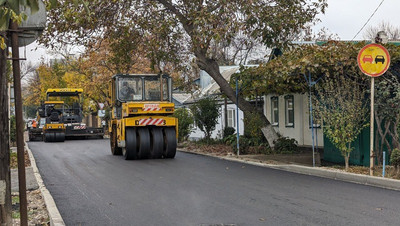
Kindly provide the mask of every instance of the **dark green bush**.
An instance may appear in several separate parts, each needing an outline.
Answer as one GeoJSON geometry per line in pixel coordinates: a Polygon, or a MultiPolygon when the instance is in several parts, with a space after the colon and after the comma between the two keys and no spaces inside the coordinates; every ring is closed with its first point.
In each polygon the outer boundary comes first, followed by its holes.
{"type": "Polygon", "coordinates": [[[260,145],[266,143],[266,140],[261,130],[264,126],[264,122],[261,117],[258,113],[246,113],[244,119],[244,136],[251,139],[255,142],[255,145],[260,145]]]}
{"type": "Polygon", "coordinates": [[[208,138],[205,137],[195,142],[200,145],[211,145],[222,144],[226,143],[224,141],[220,139],[216,139],[208,138]]]}
{"type": "Polygon", "coordinates": [[[400,166],[400,149],[396,148],[394,149],[393,149],[390,157],[390,161],[393,166],[398,167],[400,166]]]}
{"type": "Polygon", "coordinates": [[[286,137],[280,137],[274,142],[275,145],[274,149],[275,153],[280,154],[290,154],[297,153],[298,151],[298,145],[297,147],[298,142],[295,139],[286,137]]]}
{"type": "MultiPolygon", "coordinates": [[[[244,136],[240,136],[239,139],[239,143],[240,153],[241,155],[252,154],[270,154],[270,149],[267,143],[259,143],[259,139],[249,138],[244,136]]],[[[232,134],[223,139],[225,144],[231,145],[233,153],[236,154],[237,152],[237,134],[232,134]]]]}
{"type": "Polygon", "coordinates": [[[223,138],[225,138],[235,133],[236,129],[235,131],[235,128],[231,127],[228,127],[224,128],[223,134],[223,138]]]}
{"type": "Polygon", "coordinates": [[[10,141],[13,143],[17,142],[16,141],[16,133],[17,135],[16,126],[16,118],[13,114],[10,118],[10,141]]]}

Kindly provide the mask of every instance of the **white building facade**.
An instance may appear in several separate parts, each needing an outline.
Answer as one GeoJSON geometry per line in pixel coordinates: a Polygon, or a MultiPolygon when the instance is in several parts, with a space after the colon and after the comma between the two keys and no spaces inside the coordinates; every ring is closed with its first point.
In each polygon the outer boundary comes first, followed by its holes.
{"type": "MultiPolygon", "coordinates": [[[[271,123],[276,131],[283,136],[296,139],[299,146],[312,146],[312,129],[310,119],[308,94],[297,94],[275,95],[271,94],[264,96],[264,114],[271,123]]],[[[323,131],[321,125],[314,123],[314,145],[318,144],[318,147],[323,147],[323,131]]]]}
{"type": "MultiPolygon", "coordinates": [[[[244,134],[243,112],[239,109],[239,127],[238,127],[236,112],[237,112],[235,104],[227,104],[227,126],[235,129],[236,133],[238,129],[239,128],[239,132],[241,136],[242,135],[244,134]]],[[[219,106],[220,110],[220,114],[217,122],[216,127],[212,133],[211,138],[216,139],[222,138],[223,136],[224,127],[225,123],[225,108],[224,104],[223,104],[219,106]]],[[[195,125],[192,130],[192,132],[189,136],[190,141],[191,140],[198,140],[204,138],[205,136],[204,132],[203,132],[195,125]]]]}

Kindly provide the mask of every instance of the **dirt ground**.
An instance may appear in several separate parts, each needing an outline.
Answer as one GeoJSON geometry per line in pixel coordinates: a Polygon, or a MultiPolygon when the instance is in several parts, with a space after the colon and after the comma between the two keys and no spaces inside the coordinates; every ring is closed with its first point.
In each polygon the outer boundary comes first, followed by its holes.
{"type": "MultiPolygon", "coordinates": [[[[45,203],[42,195],[40,189],[35,189],[37,190],[27,191],[28,215],[28,225],[50,225],[49,218],[45,203]]],[[[13,225],[20,225],[19,201],[19,193],[12,193],[12,211],[13,225]]],[[[17,153],[11,153],[11,168],[17,168],[17,153]]],[[[28,153],[25,150],[25,167],[31,166],[28,153]]]]}
{"type": "MultiPolygon", "coordinates": [[[[50,223],[45,203],[44,202],[43,198],[39,189],[31,191],[27,191],[28,213],[28,225],[50,225],[50,223]]],[[[19,198],[18,193],[14,193],[12,196],[13,203],[12,205],[13,211],[12,215],[13,219],[13,225],[20,225],[19,202],[19,198]]]]}

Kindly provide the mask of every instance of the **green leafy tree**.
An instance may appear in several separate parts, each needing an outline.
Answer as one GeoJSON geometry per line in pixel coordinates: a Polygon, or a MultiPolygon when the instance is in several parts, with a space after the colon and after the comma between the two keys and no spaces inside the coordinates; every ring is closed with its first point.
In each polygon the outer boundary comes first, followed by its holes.
{"type": "MultiPolygon", "coordinates": [[[[220,1],[182,1],[160,0],[122,0],[110,1],[95,0],[91,1],[64,1],[48,13],[49,24],[42,39],[43,44],[55,46],[57,42],[82,44],[89,48],[98,41],[107,37],[127,37],[122,39],[112,39],[117,52],[118,47],[131,43],[135,43],[134,48],[145,51],[153,67],[165,72],[165,65],[171,64],[180,69],[189,68],[194,61],[197,67],[207,72],[218,84],[226,96],[236,104],[235,92],[222,76],[219,70],[218,58],[214,47],[222,44],[222,46],[230,45],[235,38],[241,35],[243,41],[250,39],[258,40],[268,47],[275,46],[284,46],[309,24],[315,22],[316,15],[324,12],[327,5],[326,0],[309,1],[305,0],[298,0],[294,1],[280,0],[265,1],[261,0],[248,1],[244,0],[220,1]],[[125,42],[128,38],[133,40],[125,42]]],[[[273,146],[273,140],[278,139],[276,134],[266,117],[259,113],[262,117],[266,126],[265,130],[269,143],[273,146]]],[[[240,97],[238,105],[243,112],[258,112],[245,98],[240,97]]]]}
{"type": "Polygon", "coordinates": [[[215,100],[210,98],[203,98],[205,99],[201,99],[194,104],[190,107],[192,113],[195,121],[200,130],[204,132],[206,140],[210,140],[211,134],[214,129],[215,129],[217,122],[219,114],[219,106],[215,100]]]}
{"type": "Polygon", "coordinates": [[[339,75],[334,79],[329,79],[325,80],[316,86],[316,111],[322,120],[324,125],[324,133],[328,138],[340,151],[345,160],[345,169],[348,170],[350,154],[353,149],[351,144],[368,124],[367,120],[368,116],[368,102],[366,98],[366,93],[367,87],[363,86],[352,80],[344,75],[339,75]]]}
{"type": "Polygon", "coordinates": [[[174,116],[178,118],[178,129],[179,141],[181,142],[187,139],[190,133],[191,133],[191,129],[194,122],[194,121],[193,117],[188,109],[184,108],[179,108],[175,110],[174,115],[174,116]]]}

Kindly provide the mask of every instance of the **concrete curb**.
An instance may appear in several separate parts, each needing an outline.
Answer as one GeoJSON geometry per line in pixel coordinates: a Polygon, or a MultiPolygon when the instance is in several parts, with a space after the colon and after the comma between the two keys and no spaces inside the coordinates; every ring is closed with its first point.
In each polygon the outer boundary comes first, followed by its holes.
{"type": "Polygon", "coordinates": [[[48,190],[45,186],[43,181],[36,164],[35,160],[31,151],[29,148],[27,143],[25,141],[25,149],[27,150],[33,170],[36,179],[39,186],[39,188],[43,196],[49,216],[50,220],[50,225],[53,226],[65,226],[65,224],[61,216],[53,198],[48,190]]]}
{"type": "Polygon", "coordinates": [[[194,154],[213,157],[220,159],[225,160],[244,163],[252,165],[271,168],[301,174],[314,176],[326,178],[348,182],[367,185],[377,187],[400,191],[400,180],[364,175],[357,174],[338,171],[318,168],[319,167],[310,167],[298,165],[291,164],[277,165],[258,162],[253,161],[246,159],[239,159],[235,157],[219,156],[215,156],[210,154],[194,152],[182,149],[178,151],[194,154]]]}

